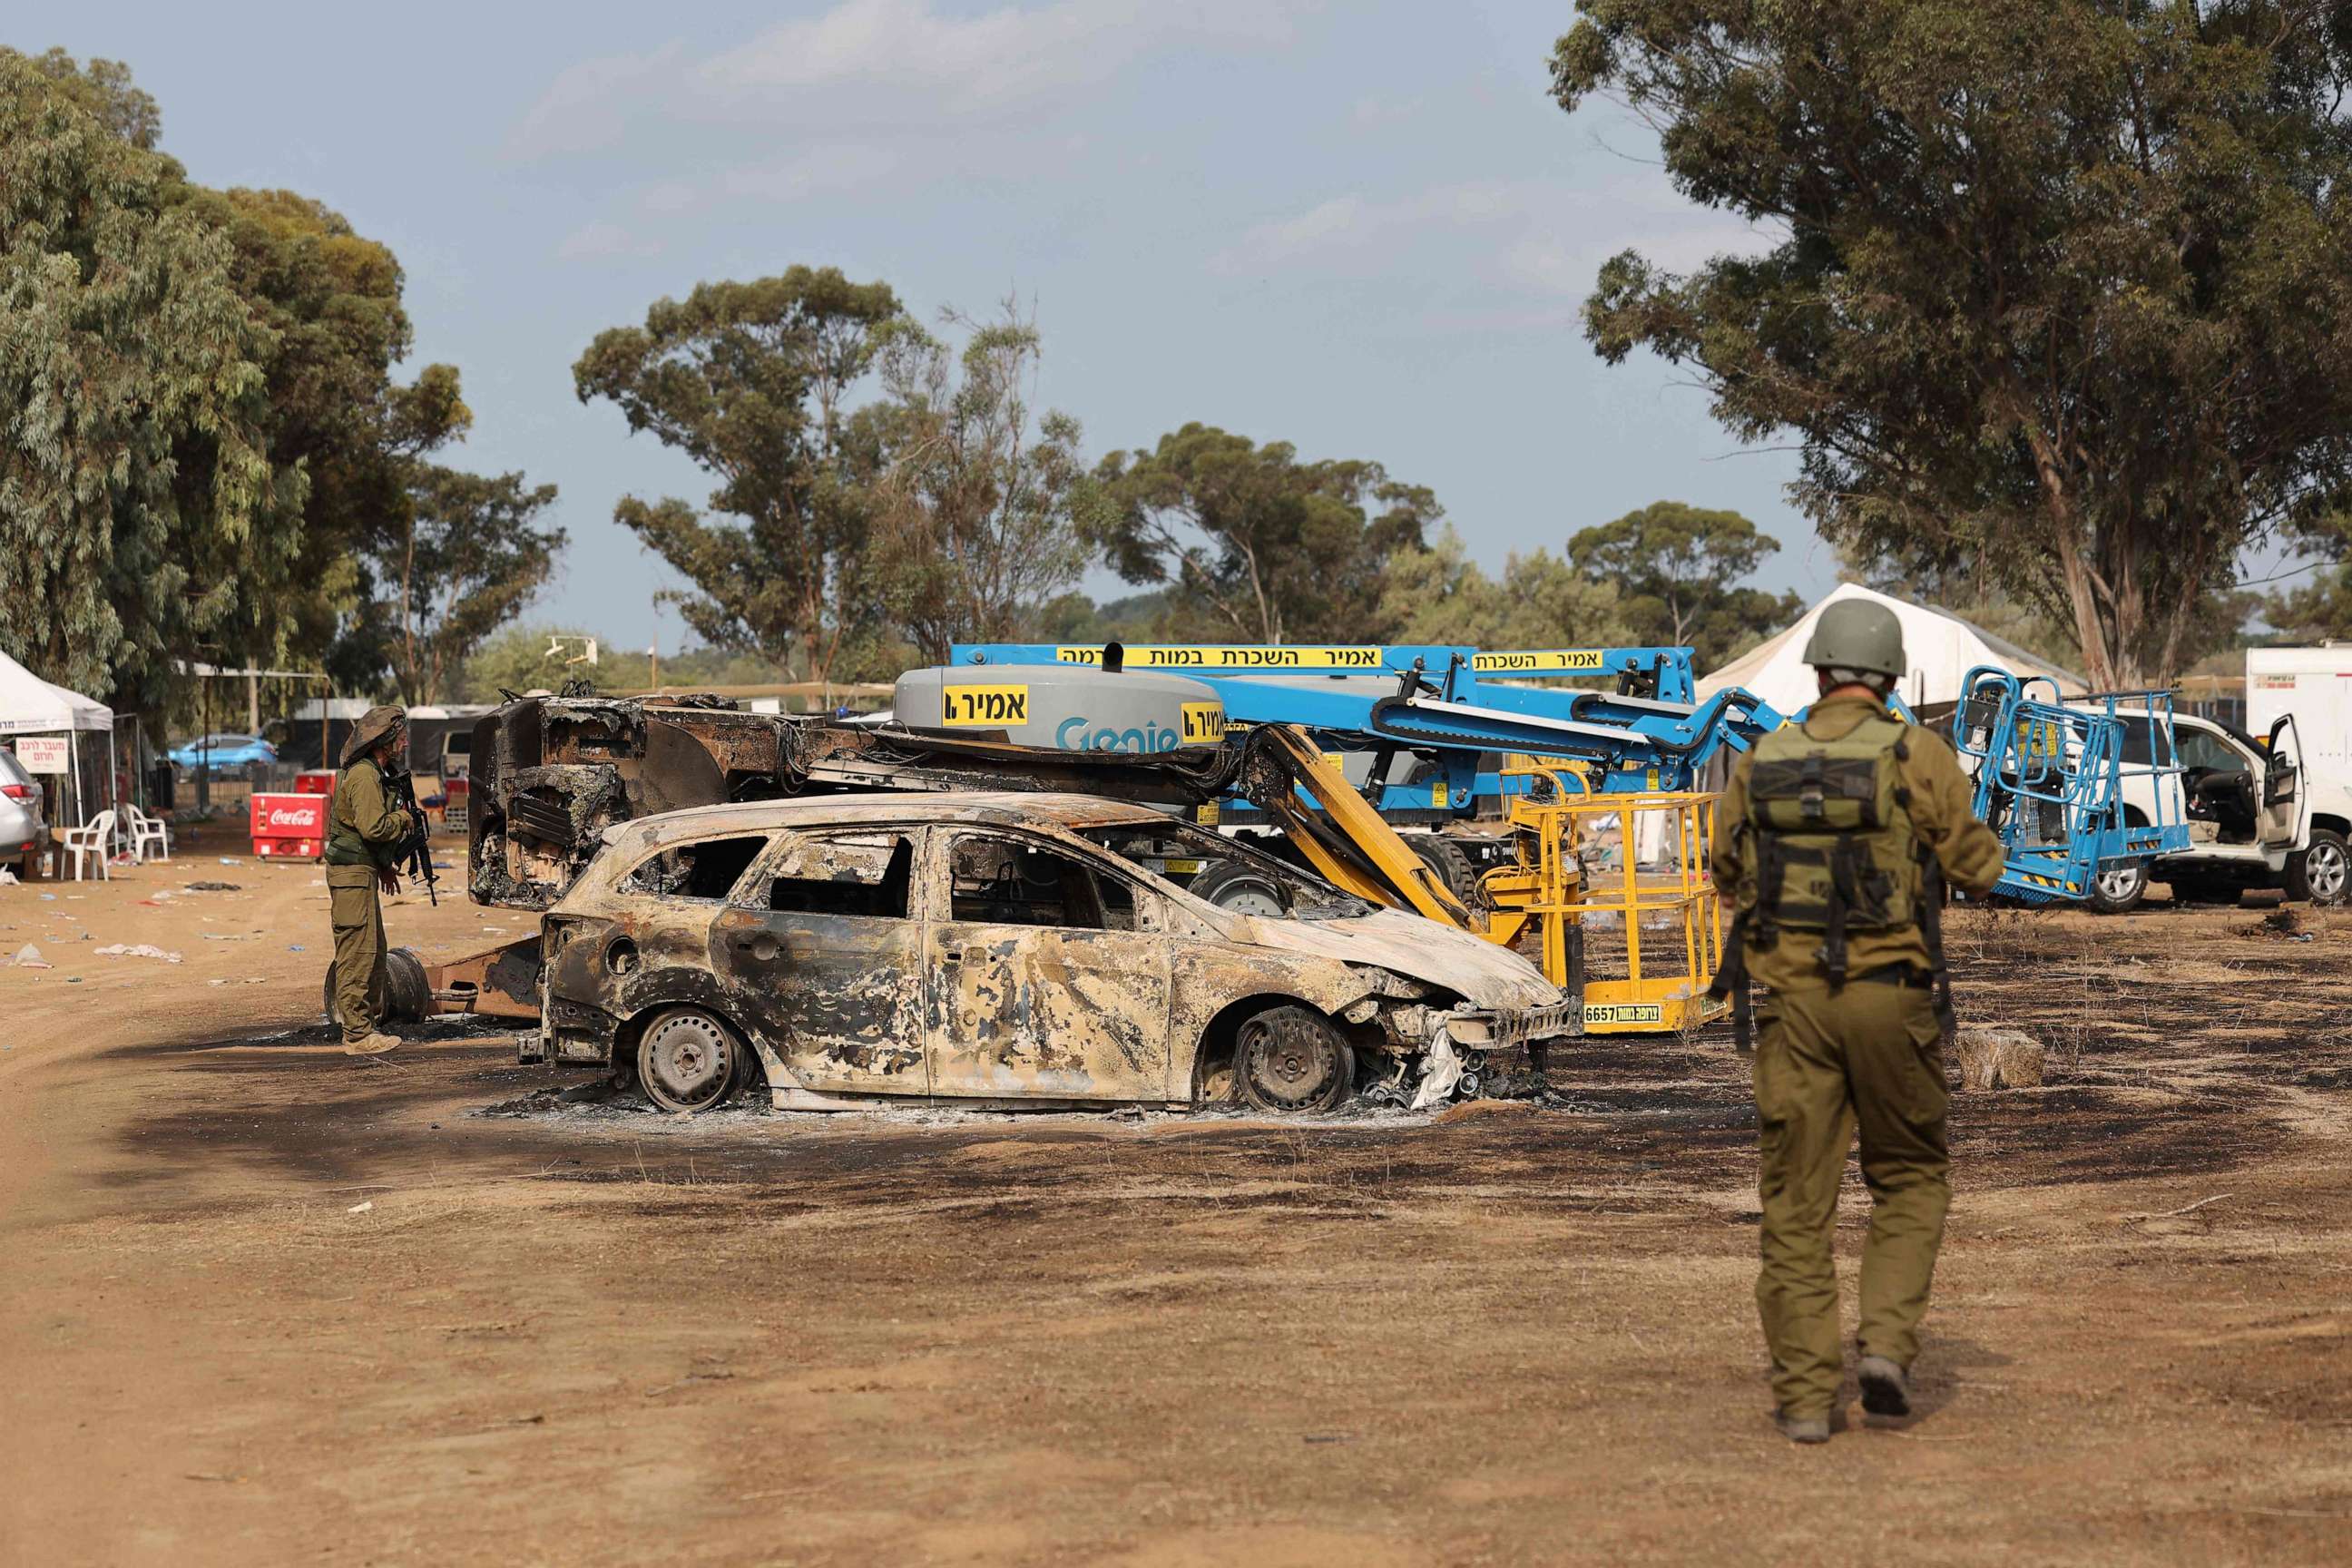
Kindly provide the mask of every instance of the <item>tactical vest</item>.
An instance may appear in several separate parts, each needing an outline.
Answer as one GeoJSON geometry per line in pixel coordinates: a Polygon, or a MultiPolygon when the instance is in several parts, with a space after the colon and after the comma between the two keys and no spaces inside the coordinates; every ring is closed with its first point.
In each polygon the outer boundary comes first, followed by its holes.
{"type": "Polygon", "coordinates": [[[1900,768],[1908,759],[1908,726],[1889,717],[1871,717],[1838,741],[1821,741],[1792,724],[1762,737],[1754,747],[1745,830],[1752,838],[1756,899],[1733,921],[1709,994],[1733,1002],[1735,1041],[1742,1052],[1751,1047],[1751,1016],[1745,953],[1748,942],[1772,942],[1780,928],[1822,932],[1820,958],[1834,989],[1844,985],[1847,932],[1919,926],[1929,959],[1934,1011],[1948,1037],[1955,1024],[1940,930],[1941,880],[1939,865],[1918,839],[1900,768]]]}
{"type": "Polygon", "coordinates": [[[322,852],[323,863],[333,866],[378,868],[381,864],[373,847],[359,833],[348,817],[350,780],[360,767],[378,768],[373,759],[362,759],[342,771],[330,802],[328,832],[322,852]]]}
{"type": "Polygon", "coordinates": [[[1750,939],[1769,942],[1780,928],[1823,932],[1821,959],[1833,986],[1844,984],[1846,937],[1850,931],[1895,930],[1919,924],[1927,890],[1919,843],[1908,809],[1911,798],[1899,769],[1908,757],[1908,725],[1874,716],[1837,741],[1818,740],[1795,724],[1765,735],[1757,742],[1748,784],[1748,827],[1754,844],[1756,901],[1748,917],[1750,939]]]}

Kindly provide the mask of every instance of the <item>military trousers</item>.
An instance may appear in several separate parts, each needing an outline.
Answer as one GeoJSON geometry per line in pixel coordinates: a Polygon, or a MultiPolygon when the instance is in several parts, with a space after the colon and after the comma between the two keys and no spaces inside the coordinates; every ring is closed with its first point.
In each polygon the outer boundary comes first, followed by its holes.
{"type": "Polygon", "coordinates": [[[1915,1358],[1949,1200],[1946,1086],[1940,1030],[1928,990],[1858,979],[1833,992],[1823,986],[1776,992],[1759,1007],[1753,1076],[1760,1137],[1761,1266],[1756,1293],[1779,1407],[1792,1416],[1827,1416],[1843,1379],[1838,1296],[1833,1251],[1835,1209],[1849,1149],[1860,1131],[1861,1169],[1873,1208],[1861,1263],[1859,1349],[1907,1367],[1915,1358]]]}
{"type": "Polygon", "coordinates": [[[329,866],[323,869],[330,894],[333,939],[336,1009],[345,1043],[357,1042],[378,1029],[383,1014],[386,969],[386,942],[377,889],[377,873],[371,867],[329,866]]]}

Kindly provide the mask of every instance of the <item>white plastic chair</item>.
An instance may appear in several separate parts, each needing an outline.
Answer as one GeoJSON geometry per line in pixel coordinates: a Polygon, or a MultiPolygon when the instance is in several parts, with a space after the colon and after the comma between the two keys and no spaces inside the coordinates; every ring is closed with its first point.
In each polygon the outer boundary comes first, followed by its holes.
{"type": "Polygon", "coordinates": [[[100,879],[110,879],[109,862],[116,816],[116,812],[110,809],[100,814],[82,827],[58,829],[55,836],[59,847],[71,854],[74,880],[84,880],[84,857],[95,856],[100,879]]]}
{"type": "Polygon", "coordinates": [[[151,847],[160,850],[159,859],[170,860],[170,838],[167,822],[159,816],[147,815],[134,803],[125,802],[122,807],[128,826],[133,860],[144,864],[151,847]]]}

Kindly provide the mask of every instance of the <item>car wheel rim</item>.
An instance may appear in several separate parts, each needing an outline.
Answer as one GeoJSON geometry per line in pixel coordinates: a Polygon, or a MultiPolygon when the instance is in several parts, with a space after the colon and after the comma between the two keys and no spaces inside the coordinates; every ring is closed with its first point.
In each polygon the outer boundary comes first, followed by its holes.
{"type": "Polygon", "coordinates": [[[2347,879],[2347,864],[2345,852],[2331,842],[2313,846],[2306,855],[2305,880],[2312,895],[2316,900],[2332,902],[2343,897],[2347,879]]]}
{"type": "Polygon", "coordinates": [[[1284,913],[1280,900],[1270,887],[1255,881],[1236,881],[1220,890],[1213,901],[1217,908],[1233,912],[1259,917],[1278,918],[1284,913]]]}
{"type": "Polygon", "coordinates": [[[1300,1108],[1328,1098],[1339,1063],[1335,1044],[1324,1031],[1296,1026],[1284,1026],[1254,1019],[1244,1026],[1240,1038],[1239,1064],[1250,1090],[1261,1103],[1278,1108],[1300,1108]]]}
{"type": "Polygon", "coordinates": [[[647,1037],[640,1052],[640,1071],[651,1098],[671,1110],[700,1110],[721,1099],[731,1078],[735,1061],[732,1041],[714,1020],[696,1016],[679,1016],[660,1021],[647,1037]]]}
{"type": "Polygon", "coordinates": [[[2132,896],[2139,888],[2143,874],[2138,868],[2103,872],[2096,877],[2095,885],[2101,895],[2111,901],[2120,901],[2132,896]]]}

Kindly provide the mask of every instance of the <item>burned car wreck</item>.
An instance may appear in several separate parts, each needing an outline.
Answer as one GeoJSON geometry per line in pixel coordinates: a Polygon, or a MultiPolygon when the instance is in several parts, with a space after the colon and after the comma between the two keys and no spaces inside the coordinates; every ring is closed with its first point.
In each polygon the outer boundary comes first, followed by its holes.
{"type": "Polygon", "coordinates": [[[1138,805],[1072,794],[948,793],[730,803],[620,823],[542,921],[543,1031],[525,1047],[528,1058],[612,1067],[665,1110],[694,1111],[761,1091],[778,1109],[834,1109],[911,1098],[970,1105],[1244,1104],[1273,1110],[1324,1110],[1358,1092],[1423,1104],[1476,1089],[1486,1053],[1573,1033],[1578,1010],[1525,959],[1465,933],[1368,903],[1292,867],[1138,805]],[[1217,908],[1200,890],[1238,875],[1264,891],[1244,908],[1217,908]]]}

